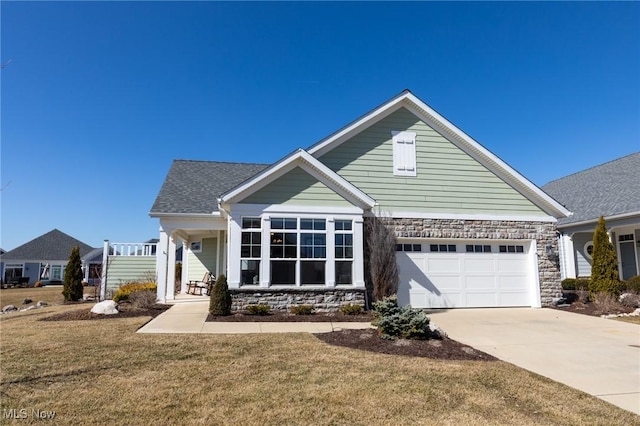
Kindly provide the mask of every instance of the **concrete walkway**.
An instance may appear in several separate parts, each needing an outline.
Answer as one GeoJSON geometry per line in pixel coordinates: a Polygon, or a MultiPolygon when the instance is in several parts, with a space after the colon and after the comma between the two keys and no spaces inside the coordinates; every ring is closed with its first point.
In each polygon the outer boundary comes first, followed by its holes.
{"type": "Polygon", "coordinates": [[[287,333],[304,332],[315,333],[330,332],[345,329],[363,329],[371,327],[369,322],[248,322],[205,322],[208,314],[209,301],[199,302],[178,303],[139,329],[137,333],[200,333],[223,334],[272,333],[287,333]]]}
{"type": "Polygon", "coordinates": [[[640,326],[613,320],[548,309],[512,308],[495,309],[468,309],[448,310],[429,313],[430,319],[453,339],[495,356],[500,359],[585,392],[632,412],[640,415],[640,326]]]}

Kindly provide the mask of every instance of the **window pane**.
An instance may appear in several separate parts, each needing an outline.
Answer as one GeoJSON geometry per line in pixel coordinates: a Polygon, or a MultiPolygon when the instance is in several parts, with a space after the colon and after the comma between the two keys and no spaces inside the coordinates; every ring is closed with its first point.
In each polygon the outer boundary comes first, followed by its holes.
{"type": "Polygon", "coordinates": [[[248,285],[255,284],[259,284],[259,269],[260,261],[254,260],[241,260],[241,275],[242,284],[248,285]]]}
{"type": "Polygon", "coordinates": [[[516,246],[516,252],[521,253],[523,253],[523,246],[516,246]]]}
{"type": "Polygon", "coordinates": [[[284,247],[282,246],[272,246],[270,249],[270,257],[273,258],[283,258],[284,256],[284,247]]]}
{"type": "Polygon", "coordinates": [[[314,229],[317,230],[325,230],[326,228],[326,221],[323,219],[318,219],[314,220],[314,229]]]}
{"type": "Polygon", "coordinates": [[[287,258],[296,258],[297,256],[297,247],[295,246],[285,246],[284,249],[284,257],[287,258]]]}
{"type": "MultiPolygon", "coordinates": [[[[402,251],[402,246],[403,248],[402,244],[397,244],[396,247],[396,251],[402,251]]],[[[337,245],[337,240],[336,243],[337,245]]]]}
{"type": "Polygon", "coordinates": [[[414,244],[413,247],[413,251],[416,252],[421,252],[422,250],[422,245],[420,244],[414,244]]]}
{"type": "Polygon", "coordinates": [[[244,231],[241,235],[241,244],[249,244],[251,240],[251,233],[245,232],[244,231]]]}
{"type": "Polygon", "coordinates": [[[325,258],[326,256],[326,248],[324,247],[315,247],[314,250],[314,258],[325,258]]]}
{"type": "Polygon", "coordinates": [[[259,246],[255,246],[251,248],[251,257],[258,258],[261,256],[261,247],[259,246]]]}
{"type": "Polygon", "coordinates": [[[325,261],[300,261],[301,275],[301,284],[311,284],[318,285],[325,284],[325,261]]]}
{"type": "Polygon", "coordinates": [[[489,245],[485,245],[483,250],[484,252],[489,253],[491,252],[491,246],[489,245]]]}
{"type": "Polygon", "coordinates": [[[447,250],[447,246],[445,245],[439,245],[439,248],[438,246],[439,251],[446,252],[447,250]]]}
{"type": "Polygon", "coordinates": [[[287,229],[297,229],[297,219],[293,218],[287,218],[289,219],[284,219],[284,228],[287,229]]]}
{"type": "Polygon", "coordinates": [[[295,269],[296,261],[271,261],[271,283],[279,285],[286,284],[295,284],[295,269]]]}
{"type": "MultiPolygon", "coordinates": [[[[343,242],[344,240],[344,234],[336,234],[335,237],[335,243],[338,247],[339,244],[340,246],[344,244],[343,242]]],[[[399,244],[398,246],[400,246],[399,244]]]]}
{"type": "Polygon", "coordinates": [[[439,251],[438,250],[438,245],[432,244],[430,246],[430,251],[435,252],[439,251]]]}
{"type": "Polygon", "coordinates": [[[499,251],[500,253],[504,253],[508,251],[507,250],[506,246],[502,245],[499,246],[499,251]]]}
{"type": "Polygon", "coordinates": [[[474,252],[474,246],[472,245],[466,245],[466,252],[474,252]]]}
{"type": "Polygon", "coordinates": [[[303,258],[312,258],[313,249],[312,246],[301,246],[300,251],[300,257],[303,258]]]}
{"type": "Polygon", "coordinates": [[[352,261],[335,261],[335,270],[336,274],[335,278],[336,284],[352,284],[352,261]]]}
{"type": "Polygon", "coordinates": [[[297,245],[297,234],[293,233],[285,233],[284,236],[284,243],[287,245],[297,245]]]}
{"type": "Polygon", "coordinates": [[[284,219],[282,218],[271,218],[271,228],[274,229],[284,229],[284,219]]]}
{"type": "Polygon", "coordinates": [[[241,246],[241,257],[250,257],[250,247],[248,246],[241,246]]]}
{"type": "Polygon", "coordinates": [[[344,258],[344,248],[342,247],[336,247],[335,250],[335,257],[339,259],[342,258],[344,258]]]}
{"type": "Polygon", "coordinates": [[[251,240],[252,244],[260,244],[261,242],[261,233],[257,232],[252,232],[251,235],[251,240]]]}
{"type": "Polygon", "coordinates": [[[345,247],[345,258],[353,258],[353,251],[352,247],[345,247]]]}
{"type": "Polygon", "coordinates": [[[508,246],[507,248],[508,252],[513,253],[511,252],[515,252],[515,246],[508,246]]]}
{"type": "Polygon", "coordinates": [[[300,229],[305,230],[309,230],[313,229],[313,220],[311,219],[301,219],[300,222],[300,229]]]}
{"type": "Polygon", "coordinates": [[[344,235],[345,245],[353,245],[353,235],[349,234],[346,234],[344,235]]]}

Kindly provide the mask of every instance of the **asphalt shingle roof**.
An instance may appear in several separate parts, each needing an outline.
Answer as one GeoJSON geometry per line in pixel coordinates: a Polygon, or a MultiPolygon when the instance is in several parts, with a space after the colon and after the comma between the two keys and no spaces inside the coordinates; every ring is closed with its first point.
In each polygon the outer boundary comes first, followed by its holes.
{"type": "Polygon", "coordinates": [[[5,253],[1,256],[2,261],[13,260],[39,260],[62,261],[68,261],[72,248],[76,246],[80,247],[80,256],[83,257],[93,250],[94,248],[56,229],[53,230],[18,247],[5,253]]]}
{"type": "Polygon", "coordinates": [[[558,224],[562,225],[597,219],[601,216],[611,216],[640,211],[640,152],[638,152],[547,183],[541,188],[575,214],[568,218],[560,219],[558,224]]]}
{"type": "Polygon", "coordinates": [[[209,214],[218,210],[217,198],[224,193],[242,183],[268,167],[268,164],[240,163],[182,160],[174,160],[160,191],[149,213],[188,213],[195,214],[200,213],[209,214]]]}

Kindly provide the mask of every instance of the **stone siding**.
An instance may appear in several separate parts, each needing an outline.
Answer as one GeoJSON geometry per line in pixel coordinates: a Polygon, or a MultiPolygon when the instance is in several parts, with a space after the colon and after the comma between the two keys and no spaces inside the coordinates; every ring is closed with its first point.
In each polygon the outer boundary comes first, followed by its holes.
{"type": "Polygon", "coordinates": [[[509,240],[536,240],[541,301],[542,306],[552,305],[554,299],[562,296],[561,281],[558,252],[558,243],[555,223],[543,222],[486,220],[436,219],[382,219],[392,228],[398,238],[468,239],[509,240]],[[551,247],[551,255],[547,255],[547,246],[551,247]]]}
{"type": "Polygon", "coordinates": [[[232,311],[244,310],[248,305],[264,304],[269,305],[272,310],[288,310],[291,306],[302,305],[313,305],[318,312],[331,312],[338,311],[341,306],[350,304],[365,305],[365,289],[306,289],[302,288],[288,289],[254,289],[243,288],[239,289],[230,289],[232,300],[232,311]]]}

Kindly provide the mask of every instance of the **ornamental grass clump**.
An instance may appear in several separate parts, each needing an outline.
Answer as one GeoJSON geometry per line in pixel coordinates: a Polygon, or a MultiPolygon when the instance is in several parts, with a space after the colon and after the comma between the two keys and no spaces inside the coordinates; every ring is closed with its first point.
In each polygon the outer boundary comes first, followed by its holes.
{"type": "Polygon", "coordinates": [[[225,275],[221,274],[218,277],[213,287],[210,297],[210,306],[209,310],[211,315],[222,316],[227,316],[231,314],[232,300],[229,290],[226,277],[225,275]]]}
{"type": "Polygon", "coordinates": [[[310,305],[299,305],[295,306],[291,306],[290,308],[290,312],[294,315],[311,315],[315,313],[315,309],[314,306],[310,305]]]}
{"type": "Polygon", "coordinates": [[[347,304],[349,305],[344,305],[340,307],[340,312],[345,315],[358,315],[362,313],[363,311],[363,307],[362,305],[352,304],[347,304]]]}
{"type": "Polygon", "coordinates": [[[113,299],[115,302],[119,302],[129,300],[130,295],[137,292],[147,291],[151,291],[155,294],[157,290],[157,285],[153,282],[136,282],[132,283],[128,283],[119,287],[114,294],[113,299]]]}
{"type": "Polygon", "coordinates": [[[271,310],[271,306],[264,304],[259,304],[255,305],[251,305],[247,306],[246,310],[250,315],[265,316],[269,314],[271,310]]]}
{"type": "Polygon", "coordinates": [[[429,339],[433,334],[429,327],[430,320],[422,310],[412,308],[409,306],[399,307],[397,301],[397,296],[390,296],[378,302],[374,303],[374,313],[375,317],[372,323],[378,330],[379,335],[386,339],[429,339]]]}

